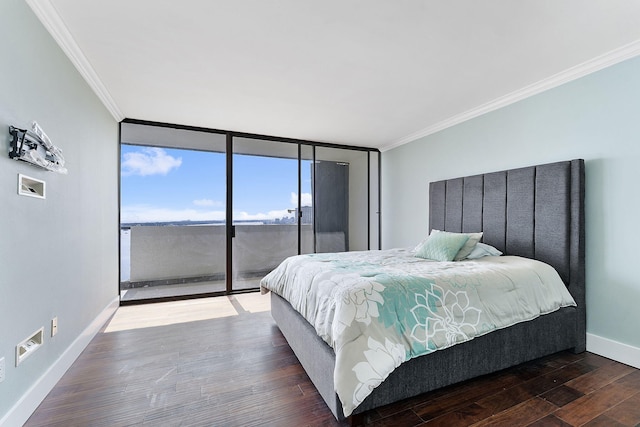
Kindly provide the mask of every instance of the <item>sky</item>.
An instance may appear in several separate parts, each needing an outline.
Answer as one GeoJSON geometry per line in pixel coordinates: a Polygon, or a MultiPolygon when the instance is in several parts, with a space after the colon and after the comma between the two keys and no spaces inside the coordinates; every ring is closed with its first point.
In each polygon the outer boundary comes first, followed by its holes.
{"type": "MultiPolygon", "coordinates": [[[[225,220],[226,182],[225,153],[126,145],[122,144],[121,159],[121,222],[209,221],[225,220]]],[[[294,216],[287,210],[297,208],[298,164],[297,159],[287,159],[233,154],[233,220],[254,220],[275,219],[294,216]]],[[[302,206],[311,206],[311,187],[309,162],[302,162],[302,206]]]]}

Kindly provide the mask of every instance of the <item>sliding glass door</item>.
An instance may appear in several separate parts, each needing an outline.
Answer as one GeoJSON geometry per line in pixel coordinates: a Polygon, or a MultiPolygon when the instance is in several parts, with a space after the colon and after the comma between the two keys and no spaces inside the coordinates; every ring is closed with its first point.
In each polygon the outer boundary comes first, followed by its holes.
{"type": "MultiPolygon", "coordinates": [[[[316,151],[315,159],[313,196],[316,208],[315,228],[316,238],[315,252],[331,252],[365,250],[378,247],[378,241],[371,245],[369,211],[372,210],[369,201],[369,165],[367,152],[345,149],[318,147],[316,151]]],[[[377,205],[373,210],[377,212],[377,205]]]]}
{"type": "Polygon", "coordinates": [[[121,128],[121,177],[120,196],[121,272],[120,293],[122,302],[153,300],[200,295],[226,291],[226,139],[225,135],[159,127],[123,124],[121,128]]]}
{"type": "Polygon", "coordinates": [[[294,144],[246,138],[233,138],[233,207],[232,290],[259,288],[259,280],[286,258],[298,254],[298,168],[298,145],[294,144]]]}

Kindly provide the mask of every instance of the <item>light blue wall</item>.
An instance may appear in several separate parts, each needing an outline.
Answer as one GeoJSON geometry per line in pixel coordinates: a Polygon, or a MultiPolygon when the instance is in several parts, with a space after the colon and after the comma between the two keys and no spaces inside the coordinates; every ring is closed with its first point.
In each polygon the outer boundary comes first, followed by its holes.
{"type": "Polygon", "coordinates": [[[118,275],[118,125],[43,27],[23,0],[1,0],[0,5],[0,165],[0,356],[6,360],[6,379],[0,386],[0,420],[18,402],[117,295],[118,275]],[[56,145],[63,149],[69,171],[68,175],[57,174],[8,158],[9,140],[8,125],[29,128],[31,120],[36,120],[56,145]],[[15,368],[15,345],[44,325],[45,344],[19,366],[15,368]],[[17,177],[19,173],[46,181],[47,199],[43,200],[17,195],[17,177]],[[56,337],[50,338],[50,323],[54,315],[58,317],[59,331],[56,337]]]}
{"type": "Polygon", "coordinates": [[[385,247],[412,246],[428,233],[428,183],[436,180],[582,157],[586,163],[586,186],[587,328],[589,333],[640,348],[640,309],[640,276],[636,232],[640,222],[640,58],[634,58],[506,107],[383,153],[383,243],[385,247]]]}

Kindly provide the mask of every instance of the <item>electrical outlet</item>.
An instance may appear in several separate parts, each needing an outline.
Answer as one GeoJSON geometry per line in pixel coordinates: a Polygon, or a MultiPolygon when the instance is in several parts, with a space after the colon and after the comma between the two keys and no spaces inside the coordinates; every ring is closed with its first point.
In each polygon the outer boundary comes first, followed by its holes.
{"type": "Polygon", "coordinates": [[[57,334],[58,328],[58,321],[57,316],[53,318],[51,322],[51,337],[53,337],[57,334]]]}
{"type": "Polygon", "coordinates": [[[5,358],[3,357],[1,358],[0,359],[0,383],[4,381],[5,379],[5,358]]]}

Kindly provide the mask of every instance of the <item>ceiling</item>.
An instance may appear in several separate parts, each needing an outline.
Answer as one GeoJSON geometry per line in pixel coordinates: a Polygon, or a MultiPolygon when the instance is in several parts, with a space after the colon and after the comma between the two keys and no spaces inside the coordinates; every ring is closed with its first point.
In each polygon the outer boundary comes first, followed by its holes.
{"type": "Polygon", "coordinates": [[[118,121],[129,118],[317,141],[389,149],[640,54],[640,2],[627,0],[395,0],[180,0],[25,0],[118,121]]]}

